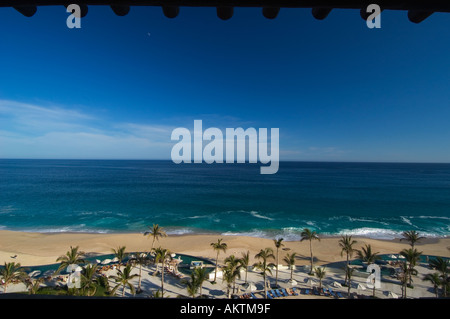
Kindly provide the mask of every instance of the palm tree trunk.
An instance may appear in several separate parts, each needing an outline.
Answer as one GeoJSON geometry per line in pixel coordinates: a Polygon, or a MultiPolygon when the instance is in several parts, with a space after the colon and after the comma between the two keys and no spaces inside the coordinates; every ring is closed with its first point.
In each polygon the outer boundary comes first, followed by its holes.
{"type": "Polygon", "coordinates": [[[409,286],[413,285],[412,284],[412,265],[410,262],[409,267],[409,286]]]}
{"type": "Polygon", "coordinates": [[[277,249],[276,264],[276,287],[278,287],[278,263],[279,265],[278,256],[278,247],[277,249]]]}
{"type": "Polygon", "coordinates": [[[125,282],[123,285],[122,297],[124,297],[125,289],[125,282]]]}
{"type": "Polygon", "coordinates": [[[142,266],[142,262],[140,265],[139,275],[138,290],[140,293],[141,289],[141,278],[142,266]]]}
{"type": "Polygon", "coordinates": [[[161,292],[161,298],[163,298],[164,290],[164,262],[162,266],[161,285],[162,294],[161,292]]]}
{"type": "Polygon", "coordinates": [[[218,258],[219,252],[218,250],[216,257],[216,264],[215,271],[214,282],[216,282],[217,273],[218,265],[218,258]]]}
{"type": "Polygon", "coordinates": [[[344,283],[347,284],[347,274],[349,266],[349,255],[347,251],[346,264],[346,270],[344,283]]]}
{"type": "MultiPolygon", "coordinates": [[[[265,292],[264,297],[266,300],[267,298],[267,287],[266,276],[264,272],[263,276],[264,280],[264,294],[265,292]]],[[[265,273],[265,270],[264,271],[265,273]]]]}
{"type": "Polygon", "coordinates": [[[313,258],[312,245],[312,241],[310,238],[310,247],[311,261],[311,265],[310,274],[314,273],[313,272],[313,258]]]}

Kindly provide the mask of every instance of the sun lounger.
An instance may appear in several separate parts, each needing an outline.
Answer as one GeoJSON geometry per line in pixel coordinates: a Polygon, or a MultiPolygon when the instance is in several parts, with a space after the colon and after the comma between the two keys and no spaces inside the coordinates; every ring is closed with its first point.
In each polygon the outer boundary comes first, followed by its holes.
{"type": "Polygon", "coordinates": [[[269,291],[267,291],[267,296],[269,299],[273,299],[273,298],[269,291]]]}
{"type": "Polygon", "coordinates": [[[280,297],[282,296],[278,294],[277,293],[276,291],[272,289],[271,291],[270,289],[270,292],[275,298],[280,297]]]}
{"type": "Polygon", "coordinates": [[[290,295],[289,294],[286,290],[285,288],[281,289],[280,290],[282,295],[286,297],[290,295]]]}
{"type": "Polygon", "coordinates": [[[322,290],[324,295],[326,296],[330,296],[330,294],[327,288],[323,288],[322,290]]]}
{"type": "Polygon", "coordinates": [[[251,293],[251,298],[254,299],[258,299],[253,293],[252,291],[251,293]]]}
{"type": "Polygon", "coordinates": [[[314,295],[320,295],[319,291],[317,291],[319,290],[314,287],[313,290],[314,295]]]}
{"type": "Polygon", "coordinates": [[[282,289],[276,289],[275,292],[276,293],[278,297],[284,297],[284,293],[280,290],[282,289]]]}
{"type": "Polygon", "coordinates": [[[310,294],[310,290],[309,289],[305,289],[304,294],[309,295],[310,294]]]}
{"type": "Polygon", "coordinates": [[[293,295],[297,296],[298,295],[297,290],[297,288],[295,287],[293,288],[292,289],[293,295]]]}
{"type": "Polygon", "coordinates": [[[328,290],[331,296],[336,297],[336,295],[332,289],[330,288],[328,288],[328,290]]]}
{"type": "Polygon", "coordinates": [[[338,291],[337,293],[336,291],[336,295],[339,297],[337,298],[343,298],[342,294],[340,294],[342,293],[338,291]]]}

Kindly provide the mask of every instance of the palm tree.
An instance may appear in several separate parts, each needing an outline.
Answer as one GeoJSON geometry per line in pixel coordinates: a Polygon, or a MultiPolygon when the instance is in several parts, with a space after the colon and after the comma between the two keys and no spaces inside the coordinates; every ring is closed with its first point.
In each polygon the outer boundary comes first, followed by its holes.
{"type": "Polygon", "coordinates": [[[242,267],[243,268],[245,269],[245,284],[247,284],[248,268],[250,265],[250,253],[248,250],[246,253],[242,253],[242,257],[239,259],[242,267]]]}
{"type": "Polygon", "coordinates": [[[135,290],[134,286],[131,282],[131,280],[137,276],[137,274],[131,274],[132,269],[133,269],[131,264],[127,264],[125,268],[123,270],[117,269],[117,275],[111,277],[116,281],[117,285],[112,289],[112,295],[113,293],[114,295],[118,288],[122,287],[122,297],[124,296],[125,292],[125,287],[126,289],[127,285],[133,295],[135,295],[135,290]]]}
{"type": "Polygon", "coordinates": [[[346,275],[348,282],[348,298],[350,298],[351,282],[353,275],[353,274],[355,270],[353,267],[348,267],[346,268],[345,269],[346,275]]]}
{"type": "Polygon", "coordinates": [[[287,253],[283,260],[284,260],[289,267],[291,271],[290,274],[290,281],[294,280],[293,279],[293,272],[295,265],[295,261],[296,253],[294,252],[291,254],[287,253]]]}
{"type": "Polygon", "coordinates": [[[301,236],[301,240],[299,241],[309,240],[310,244],[310,252],[311,256],[310,258],[311,262],[310,275],[313,275],[313,257],[312,244],[312,240],[319,240],[320,242],[320,239],[316,231],[311,231],[310,229],[306,228],[302,231],[301,236]]]}
{"type": "Polygon", "coordinates": [[[402,297],[406,299],[407,295],[408,278],[409,280],[410,279],[412,275],[417,275],[417,270],[413,268],[408,267],[407,263],[406,262],[402,262],[400,266],[401,271],[399,275],[399,278],[402,285],[402,297]]]}
{"type": "Polygon", "coordinates": [[[419,233],[413,230],[411,231],[405,231],[401,234],[404,238],[399,239],[401,240],[405,240],[409,241],[412,249],[414,249],[415,243],[425,238],[426,237],[423,237],[419,236],[419,233]]]}
{"type": "Polygon", "coordinates": [[[137,251],[134,257],[133,256],[132,262],[139,265],[139,277],[137,293],[139,293],[143,290],[141,288],[142,270],[142,265],[146,262],[147,258],[147,254],[138,252],[137,251]]]}
{"type": "Polygon", "coordinates": [[[236,278],[240,278],[240,271],[243,265],[239,262],[241,261],[233,255],[231,255],[225,259],[225,265],[224,270],[229,271],[230,275],[233,279],[233,295],[235,292],[235,288],[236,278]]]}
{"type": "Polygon", "coordinates": [[[409,265],[409,267],[408,265],[410,271],[408,272],[409,276],[409,286],[411,286],[412,282],[412,276],[413,272],[412,270],[417,264],[417,263],[420,259],[422,252],[418,252],[417,249],[409,248],[411,249],[405,249],[400,252],[400,256],[401,254],[405,258],[409,265]]]}
{"type": "Polygon", "coordinates": [[[182,283],[186,284],[186,286],[187,292],[190,297],[195,298],[195,296],[199,289],[199,283],[196,276],[195,271],[196,269],[200,269],[198,268],[195,269],[195,270],[191,272],[189,281],[184,279],[183,278],[182,283]]]}
{"type": "Polygon", "coordinates": [[[41,283],[43,282],[43,278],[39,278],[35,279],[29,277],[24,280],[30,295],[35,295],[38,291],[40,288],[41,283]]]}
{"type": "Polygon", "coordinates": [[[264,297],[267,298],[267,273],[272,274],[271,267],[274,267],[273,263],[268,263],[269,258],[270,259],[274,259],[275,257],[271,248],[264,248],[266,249],[261,249],[259,253],[255,255],[255,259],[256,258],[261,261],[254,264],[253,267],[260,270],[264,280],[264,297]]]}
{"type": "Polygon", "coordinates": [[[231,296],[231,288],[235,278],[235,275],[233,271],[230,267],[225,266],[224,268],[223,266],[223,274],[222,281],[225,281],[227,285],[227,296],[230,300],[231,296]]]}
{"type": "Polygon", "coordinates": [[[319,290],[321,290],[322,286],[322,281],[326,274],[325,268],[321,267],[316,267],[314,272],[315,274],[319,279],[319,290]]]}
{"type": "Polygon", "coordinates": [[[400,266],[400,273],[398,277],[402,285],[402,298],[406,298],[407,296],[408,279],[412,281],[411,276],[413,275],[417,275],[417,270],[408,266],[407,262],[402,262],[400,266]]]}
{"type": "Polygon", "coordinates": [[[378,254],[380,253],[376,252],[372,252],[372,248],[370,244],[368,245],[366,244],[361,250],[357,250],[357,254],[358,258],[365,262],[369,265],[373,263],[381,258],[378,254]]]}
{"type": "Polygon", "coordinates": [[[165,265],[166,261],[170,259],[172,257],[170,256],[171,252],[167,249],[166,249],[159,247],[154,249],[155,255],[155,262],[157,263],[161,262],[162,263],[161,276],[161,291],[162,297],[164,294],[164,279],[165,265]]]}
{"type": "Polygon", "coordinates": [[[447,297],[447,289],[449,284],[448,280],[448,276],[450,271],[450,263],[449,259],[444,260],[442,257],[437,256],[429,261],[429,266],[434,269],[435,269],[440,272],[442,289],[443,291],[443,297],[447,297]]]}
{"type": "Polygon", "coordinates": [[[438,273],[428,273],[430,274],[426,274],[423,279],[424,281],[428,281],[432,283],[435,291],[436,298],[438,298],[438,289],[441,284],[442,284],[441,281],[440,274],[438,273]]]}
{"type": "Polygon", "coordinates": [[[214,282],[216,281],[218,266],[218,260],[219,252],[222,251],[225,253],[227,248],[227,244],[226,243],[222,243],[222,239],[218,239],[218,241],[210,244],[217,253],[216,258],[215,274],[214,278],[214,282]]]}
{"type": "Polygon", "coordinates": [[[274,239],[273,241],[276,248],[276,280],[275,284],[278,288],[278,274],[279,256],[279,248],[283,247],[284,245],[283,243],[282,245],[283,238],[278,238],[280,239],[274,239]]]}
{"type": "Polygon", "coordinates": [[[22,270],[20,263],[16,263],[14,262],[6,263],[5,261],[4,268],[0,269],[0,277],[3,281],[4,289],[4,293],[8,292],[7,291],[7,286],[12,282],[19,280],[23,281],[26,277],[26,273],[22,270]]]}
{"type": "Polygon", "coordinates": [[[151,294],[151,298],[164,298],[164,296],[162,292],[160,291],[162,290],[157,289],[159,290],[157,290],[152,293],[151,294]]]}
{"type": "Polygon", "coordinates": [[[208,274],[208,273],[206,268],[195,268],[193,272],[196,283],[197,287],[198,285],[200,297],[202,297],[202,289],[203,283],[207,280],[208,274]]]}
{"type": "Polygon", "coordinates": [[[112,251],[114,255],[118,260],[118,263],[119,267],[120,267],[123,261],[126,257],[128,254],[125,252],[126,248],[125,246],[121,246],[116,249],[112,249],[112,251]]]}
{"type": "Polygon", "coordinates": [[[153,237],[152,244],[150,251],[153,251],[154,244],[155,240],[159,242],[159,238],[166,237],[167,237],[167,235],[163,228],[161,227],[157,224],[153,224],[153,226],[152,227],[148,226],[149,230],[145,232],[144,231],[144,236],[153,237]]]}
{"type": "MultiPolygon", "coordinates": [[[[350,259],[355,251],[356,250],[352,247],[357,243],[357,241],[352,239],[352,236],[344,235],[339,241],[339,245],[341,248],[341,257],[345,251],[346,255],[346,268],[350,267],[349,266],[349,257],[350,259]]],[[[347,271],[345,274],[345,278],[344,283],[347,284],[347,271]]]]}
{"type": "Polygon", "coordinates": [[[70,265],[77,264],[82,264],[86,263],[85,259],[83,258],[85,254],[83,251],[79,251],[79,247],[78,246],[74,247],[70,246],[70,250],[66,252],[66,254],[61,256],[56,259],[57,262],[60,262],[60,266],[58,268],[55,273],[57,274],[58,273],[62,270],[66,268],[70,265]]]}
{"type": "Polygon", "coordinates": [[[105,292],[108,294],[110,294],[110,290],[109,281],[108,277],[104,276],[98,276],[96,279],[98,286],[104,288],[105,292]]]}
{"type": "Polygon", "coordinates": [[[96,280],[97,275],[98,265],[89,264],[84,268],[82,273],[81,276],[81,287],[80,287],[84,293],[88,296],[92,296],[96,293],[98,285],[97,281],[96,280]]]}

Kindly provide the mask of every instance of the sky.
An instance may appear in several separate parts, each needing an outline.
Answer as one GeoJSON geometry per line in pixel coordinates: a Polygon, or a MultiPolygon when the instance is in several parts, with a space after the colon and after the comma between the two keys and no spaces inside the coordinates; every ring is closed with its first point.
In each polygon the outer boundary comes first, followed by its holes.
{"type": "Polygon", "coordinates": [[[403,11],[382,11],[380,29],[369,29],[357,10],[335,10],[323,21],[314,20],[309,9],[282,9],[275,20],[263,18],[260,8],[235,8],[233,17],[225,22],[216,17],[215,8],[182,8],[176,19],[167,19],[159,7],[133,7],[125,18],[116,16],[109,7],[91,6],[88,15],[81,20],[81,29],[70,29],[66,27],[67,14],[64,7],[41,7],[33,17],[26,18],[11,8],[0,8],[0,158],[113,159],[169,159],[174,142],[170,139],[173,128],[184,127],[193,130],[194,119],[202,120],[204,128],[279,128],[280,159],[304,161],[436,162],[450,162],[450,14],[436,13],[420,24],[411,23],[403,11]]]}

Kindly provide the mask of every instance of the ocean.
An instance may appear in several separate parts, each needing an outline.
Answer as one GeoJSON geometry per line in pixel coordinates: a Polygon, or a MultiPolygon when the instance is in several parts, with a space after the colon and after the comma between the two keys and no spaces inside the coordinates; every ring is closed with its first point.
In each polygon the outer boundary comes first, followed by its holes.
{"type": "Polygon", "coordinates": [[[302,229],[306,227],[315,230],[323,236],[337,236],[349,234],[385,239],[398,238],[403,230],[415,230],[428,237],[445,237],[450,235],[450,164],[374,163],[281,162],[278,174],[260,175],[260,164],[175,164],[169,161],[95,160],[13,160],[1,159],[0,164],[0,229],[33,232],[83,232],[106,233],[143,232],[154,223],[164,227],[168,234],[214,233],[221,236],[232,235],[260,236],[269,238],[282,237],[286,240],[299,240],[302,229]]]}

